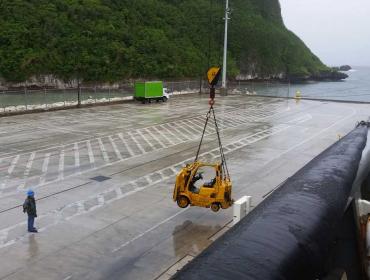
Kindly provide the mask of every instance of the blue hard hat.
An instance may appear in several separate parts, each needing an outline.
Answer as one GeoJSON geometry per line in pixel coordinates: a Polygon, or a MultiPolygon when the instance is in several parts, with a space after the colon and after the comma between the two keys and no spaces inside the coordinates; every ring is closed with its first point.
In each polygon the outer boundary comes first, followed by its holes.
{"type": "Polygon", "coordinates": [[[28,196],[34,196],[34,191],[32,190],[28,190],[27,193],[28,196]]]}

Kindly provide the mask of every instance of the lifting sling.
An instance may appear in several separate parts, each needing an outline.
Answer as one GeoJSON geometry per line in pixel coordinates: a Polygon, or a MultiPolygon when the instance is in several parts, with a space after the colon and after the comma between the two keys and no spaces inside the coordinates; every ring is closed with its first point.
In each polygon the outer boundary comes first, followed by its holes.
{"type": "Polygon", "coordinates": [[[216,116],[213,106],[213,104],[211,104],[208,112],[206,116],[206,119],[204,127],[199,145],[194,162],[197,162],[205,134],[207,126],[211,117],[213,117],[214,122],[216,131],[219,148],[221,160],[222,172],[224,174],[229,178],[229,173],[226,160],[224,153],[220,135],[220,133],[216,116]]]}

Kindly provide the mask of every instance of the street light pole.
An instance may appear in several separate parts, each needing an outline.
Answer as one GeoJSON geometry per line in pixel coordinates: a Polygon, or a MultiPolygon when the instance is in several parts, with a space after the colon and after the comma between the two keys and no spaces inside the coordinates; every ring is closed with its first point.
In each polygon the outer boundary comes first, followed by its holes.
{"type": "Polygon", "coordinates": [[[222,78],[222,90],[223,88],[226,93],[227,89],[226,79],[227,71],[227,55],[228,37],[228,23],[230,10],[229,9],[229,0],[226,0],[225,16],[224,21],[225,19],[225,25],[224,44],[223,65],[222,78]]]}

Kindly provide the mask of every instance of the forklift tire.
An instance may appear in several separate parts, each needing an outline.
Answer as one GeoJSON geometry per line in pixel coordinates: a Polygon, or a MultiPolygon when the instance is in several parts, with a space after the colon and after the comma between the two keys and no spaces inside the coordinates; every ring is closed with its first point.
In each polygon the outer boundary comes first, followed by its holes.
{"type": "Polygon", "coordinates": [[[218,203],[212,203],[211,206],[211,210],[214,212],[218,212],[220,208],[220,204],[218,203]]]}
{"type": "Polygon", "coordinates": [[[177,205],[181,208],[187,208],[190,203],[188,198],[184,196],[179,196],[181,197],[178,197],[177,201],[177,205]]]}

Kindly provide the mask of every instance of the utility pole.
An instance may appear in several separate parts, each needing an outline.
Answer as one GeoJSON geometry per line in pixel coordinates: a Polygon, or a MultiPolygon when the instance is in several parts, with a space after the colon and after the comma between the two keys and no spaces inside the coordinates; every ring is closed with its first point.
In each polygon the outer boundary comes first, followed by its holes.
{"type": "Polygon", "coordinates": [[[78,92],[77,99],[78,97],[78,102],[77,107],[80,108],[81,106],[81,92],[80,79],[78,78],[78,90],[77,94],[78,92]]]}
{"type": "Polygon", "coordinates": [[[225,24],[224,43],[224,47],[223,62],[222,81],[222,92],[226,94],[227,94],[227,86],[226,82],[227,70],[227,57],[228,37],[228,22],[230,18],[229,17],[230,12],[229,7],[229,0],[226,0],[225,16],[224,21],[225,19],[225,24]]]}

